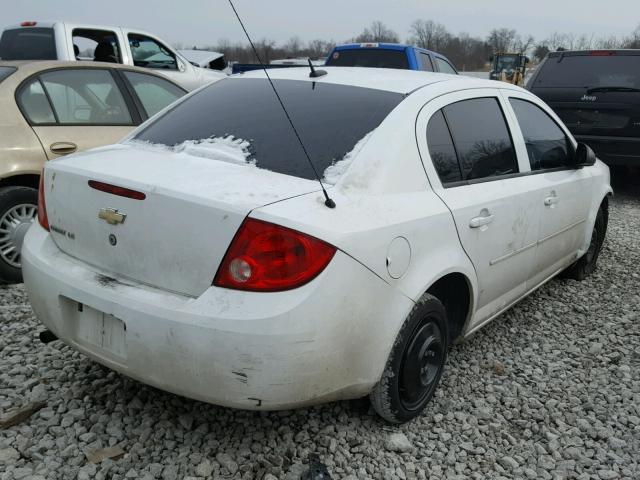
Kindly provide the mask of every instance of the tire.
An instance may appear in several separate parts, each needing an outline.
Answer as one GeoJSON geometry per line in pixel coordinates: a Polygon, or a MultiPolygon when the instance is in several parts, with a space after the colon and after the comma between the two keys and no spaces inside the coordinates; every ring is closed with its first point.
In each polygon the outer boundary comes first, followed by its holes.
{"type": "Polygon", "coordinates": [[[595,271],[597,265],[597,261],[605,239],[608,221],[608,206],[605,200],[600,207],[596,216],[589,246],[584,255],[564,271],[560,275],[565,278],[569,278],[581,281],[590,275],[595,271]]]}
{"type": "Polygon", "coordinates": [[[22,276],[20,258],[20,250],[25,233],[37,214],[37,190],[27,187],[13,186],[0,189],[0,282],[7,283],[22,283],[22,276]]]}
{"type": "Polygon", "coordinates": [[[404,423],[420,415],[432,397],[440,380],[443,371],[449,344],[447,318],[445,308],[437,298],[429,294],[425,294],[414,307],[401,328],[397,336],[384,370],[382,377],[370,394],[371,403],[379,416],[391,423],[404,423]]]}

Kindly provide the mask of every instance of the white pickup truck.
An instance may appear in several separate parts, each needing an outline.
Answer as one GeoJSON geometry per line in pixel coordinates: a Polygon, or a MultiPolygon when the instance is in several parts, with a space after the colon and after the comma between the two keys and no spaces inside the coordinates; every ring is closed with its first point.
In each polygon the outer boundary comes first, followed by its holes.
{"type": "Polygon", "coordinates": [[[45,22],[25,21],[18,25],[5,28],[0,39],[0,60],[32,60],[97,61],[132,65],[157,70],[188,90],[192,90],[202,85],[224,78],[226,74],[213,70],[196,67],[164,41],[144,31],[120,27],[99,26],[61,22],[45,22]]]}

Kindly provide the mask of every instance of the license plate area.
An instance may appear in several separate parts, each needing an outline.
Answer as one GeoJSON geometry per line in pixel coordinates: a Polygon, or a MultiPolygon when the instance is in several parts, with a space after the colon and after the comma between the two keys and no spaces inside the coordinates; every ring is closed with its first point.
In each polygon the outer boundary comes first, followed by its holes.
{"type": "Polygon", "coordinates": [[[115,316],[108,314],[66,297],[61,297],[61,304],[65,319],[68,323],[73,340],[89,347],[97,347],[105,353],[120,359],[126,359],[126,324],[115,316]]]}

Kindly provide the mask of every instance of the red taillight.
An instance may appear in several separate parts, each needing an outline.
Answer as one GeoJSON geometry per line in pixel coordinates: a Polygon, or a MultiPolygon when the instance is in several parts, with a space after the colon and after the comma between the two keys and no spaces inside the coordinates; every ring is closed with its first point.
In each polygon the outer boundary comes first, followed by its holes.
{"type": "Polygon", "coordinates": [[[216,274],[213,284],[220,287],[243,290],[270,292],[288,290],[304,285],[316,277],[328,264],[335,254],[336,248],[316,238],[291,229],[259,220],[247,218],[239,228],[216,274]]]}
{"type": "Polygon", "coordinates": [[[49,225],[46,209],[44,189],[44,169],[41,173],[40,177],[38,193],[38,219],[39,223],[42,227],[48,231],[50,230],[49,225]]]}
{"type": "Polygon", "coordinates": [[[89,180],[88,183],[90,187],[103,192],[108,193],[115,195],[138,200],[143,200],[147,197],[144,193],[137,191],[105,183],[92,180],[89,180]]]}
{"type": "Polygon", "coordinates": [[[32,27],[37,25],[37,22],[33,21],[24,21],[20,23],[21,27],[32,27]]]}
{"type": "Polygon", "coordinates": [[[612,56],[616,55],[616,52],[615,51],[603,50],[597,50],[593,51],[590,51],[590,56],[612,56]]]}

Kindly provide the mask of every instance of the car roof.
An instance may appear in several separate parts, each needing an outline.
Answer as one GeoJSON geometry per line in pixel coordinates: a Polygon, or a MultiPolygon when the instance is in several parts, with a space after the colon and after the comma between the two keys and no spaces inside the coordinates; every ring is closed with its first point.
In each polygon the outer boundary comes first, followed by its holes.
{"type": "Polygon", "coordinates": [[[640,49],[591,49],[589,50],[562,50],[550,52],[548,54],[549,57],[567,56],[589,56],[594,54],[603,53],[610,53],[622,55],[640,55],[640,49]]]}
{"type": "Polygon", "coordinates": [[[146,35],[157,38],[156,34],[140,29],[123,25],[118,26],[112,25],[93,24],[77,22],[57,20],[53,21],[40,21],[34,20],[35,25],[24,26],[20,24],[16,24],[5,27],[3,30],[25,29],[34,28],[52,28],[58,24],[76,28],[88,30],[115,31],[119,29],[123,29],[134,33],[146,35]]]}
{"type": "Polygon", "coordinates": [[[45,60],[22,60],[18,61],[0,61],[0,66],[17,68],[17,72],[10,77],[12,80],[21,81],[25,78],[42,71],[53,69],[84,68],[108,68],[131,71],[148,74],[161,78],[170,82],[182,89],[176,82],[171,79],[149,69],[116,63],[110,63],[91,61],[67,61],[45,60]]]}
{"type": "Polygon", "coordinates": [[[335,50],[345,50],[367,48],[378,48],[388,50],[404,50],[409,48],[428,53],[439,57],[446,58],[441,54],[437,52],[422,48],[414,45],[398,43],[376,42],[363,42],[361,43],[352,43],[336,45],[335,50]],[[377,45],[377,47],[372,47],[372,45],[377,45]]]}
{"type": "MultiPolygon", "coordinates": [[[[283,80],[295,80],[345,85],[382,90],[408,95],[414,91],[428,85],[440,82],[460,82],[464,88],[495,88],[499,86],[495,81],[480,79],[459,75],[399,69],[353,67],[337,67],[323,66],[322,69],[326,71],[327,75],[313,78],[309,77],[310,70],[306,67],[295,67],[269,70],[269,75],[272,79],[283,80]]],[[[263,70],[256,70],[231,76],[230,79],[251,78],[266,78],[263,70]]]]}

